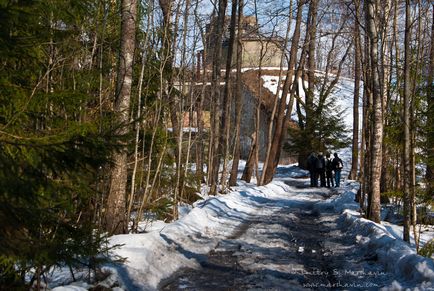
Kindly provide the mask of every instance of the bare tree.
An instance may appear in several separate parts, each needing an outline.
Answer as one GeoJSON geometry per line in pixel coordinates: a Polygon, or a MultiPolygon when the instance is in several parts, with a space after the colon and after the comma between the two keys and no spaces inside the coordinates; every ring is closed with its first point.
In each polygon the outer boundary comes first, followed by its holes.
{"type": "Polygon", "coordinates": [[[204,45],[202,51],[197,54],[197,66],[196,79],[202,82],[201,91],[197,95],[195,102],[196,114],[197,136],[196,153],[196,173],[197,181],[199,185],[205,181],[204,176],[204,170],[203,168],[205,160],[205,152],[204,131],[203,110],[205,97],[206,83],[206,60],[208,52],[206,42],[206,34],[203,29],[200,19],[198,11],[199,1],[196,1],[196,6],[194,10],[195,22],[200,32],[200,36],[204,45]],[[203,69],[203,73],[201,72],[201,68],[203,69]]]}
{"type": "MultiPolygon", "coordinates": [[[[295,67],[297,58],[298,46],[300,38],[300,31],[303,6],[304,6],[305,2],[304,0],[299,0],[297,6],[297,12],[295,28],[290,51],[288,68],[282,92],[282,96],[279,100],[279,91],[277,92],[276,99],[277,104],[276,121],[274,125],[274,130],[272,136],[269,129],[269,137],[265,162],[260,184],[266,184],[271,182],[279,159],[283,136],[286,129],[285,118],[286,120],[286,114],[290,114],[290,110],[287,110],[287,98],[289,91],[292,86],[295,67]]],[[[272,115],[270,122],[273,122],[273,117],[272,115]]],[[[292,104],[291,100],[288,104],[292,104]]]]}
{"type": "Polygon", "coordinates": [[[242,42],[242,28],[244,1],[242,0],[238,0],[238,14],[237,25],[236,62],[236,80],[234,93],[236,118],[235,123],[235,139],[233,155],[233,160],[231,172],[229,182],[229,186],[235,186],[237,178],[240,155],[240,132],[241,122],[242,106],[243,102],[242,89],[241,69],[242,63],[242,49],[243,51],[242,42]]]}
{"type": "Polygon", "coordinates": [[[227,168],[229,149],[229,133],[231,125],[231,114],[232,94],[230,92],[231,83],[232,65],[233,54],[235,41],[235,37],[237,18],[238,0],[232,0],[231,16],[230,21],[230,26],[229,28],[230,32],[228,48],[226,61],[225,82],[224,88],[222,108],[221,125],[222,126],[218,152],[222,155],[223,163],[223,168],[221,180],[221,191],[223,192],[226,190],[228,169],[227,168]]]}
{"type": "Polygon", "coordinates": [[[405,56],[404,63],[404,81],[403,116],[404,134],[403,153],[404,175],[404,225],[403,240],[410,243],[410,211],[411,197],[410,192],[412,187],[411,182],[411,162],[410,158],[411,154],[411,142],[410,119],[411,112],[410,111],[411,102],[410,65],[411,58],[410,47],[411,19],[410,10],[410,1],[406,0],[405,11],[405,31],[404,52],[405,56]]]}
{"type": "MultiPolygon", "coordinates": [[[[380,91],[382,96],[383,108],[387,108],[390,101],[391,93],[390,95],[391,68],[387,59],[390,54],[387,52],[392,50],[392,46],[390,34],[390,18],[392,11],[392,4],[391,0],[381,1],[378,13],[383,16],[379,20],[379,37],[381,40],[379,44],[380,48],[379,63],[379,73],[382,86],[380,91]]],[[[390,163],[389,155],[390,147],[386,141],[387,135],[383,134],[382,161],[382,170],[380,188],[381,193],[389,191],[391,178],[388,170],[390,163]]],[[[383,114],[383,123],[386,128],[389,121],[389,114],[383,114]]],[[[387,197],[383,195],[381,200],[387,199],[387,197]]]]}
{"type": "MultiPolygon", "coordinates": [[[[308,30],[308,46],[307,79],[308,87],[306,91],[305,102],[305,123],[306,129],[308,133],[307,137],[310,144],[314,138],[313,132],[314,130],[314,121],[313,123],[314,107],[313,109],[314,100],[315,82],[316,84],[315,75],[316,66],[315,62],[316,32],[318,8],[318,0],[311,0],[310,3],[309,8],[307,28],[308,30]]],[[[309,150],[312,146],[308,146],[309,150]]]]}
{"type": "Polygon", "coordinates": [[[369,217],[372,197],[371,192],[371,169],[372,171],[371,162],[372,127],[371,117],[373,110],[373,94],[372,90],[373,86],[371,60],[370,49],[371,51],[371,40],[366,28],[367,18],[368,2],[364,0],[365,23],[364,44],[362,68],[363,70],[363,115],[362,138],[364,141],[362,144],[362,155],[363,159],[361,162],[362,171],[361,176],[362,185],[361,189],[363,202],[367,199],[366,212],[366,217],[369,217]]]}
{"type": "Polygon", "coordinates": [[[370,145],[371,149],[370,158],[370,194],[371,196],[368,217],[372,220],[379,223],[381,221],[380,214],[380,185],[382,165],[383,124],[383,114],[381,88],[379,72],[378,50],[379,38],[378,40],[377,18],[376,9],[378,6],[378,0],[368,0],[365,7],[367,30],[370,43],[370,64],[369,62],[372,81],[373,110],[370,115],[372,124],[372,141],[370,145]]]}
{"type": "Polygon", "coordinates": [[[220,90],[221,68],[221,46],[225,23],[225,17],[227,5],[227,0],[219,0],[217,10],[217,19],[214,21],[212,35],[213,39],[212,42],[215,46],[213,50],[212,61],[211,99],[212,105],[212,112],[213,116],[211,122],[212,123],[210,144],[209,149],[209,166],[208,171],[210,190],[210,194],[217,194],[217,186],[220,163],[220,158],[218,150],[219,146],[221,122],[221,94],[220,90]]]}
{"type": "MultiPolygon", "coordinates": [[[[241,179],[250,182],[254,169],[256,173],[258,184],[262,183],[262,178],[265,172],[263,171],[261,176],[259,176],[259,144],[261,117],[261,110],[263,86],[261,82],[262,74],[262,68],[263,60],[267,51],[268,45],[266,41],[264,42],[262,35],[258,34],[260,45],[261,45],[259,58],[257,80],[257,95],[255,99],[255,126],[254,131],[250,137],[251,139],[251,144],[248,157],[241,179]]],[[[278,82],[279,85],[282,79],[285,56],[284,50],[287,47],[289,35],[291,29],[292,11],[292,0],[291,0],[289,7],[288,22],[285,39],[282,46],[283,51],[280,57],[280,64],[278,82]]],[[[275,116],[277,108],[279,92],[280,92],[280,86],[278,86],[275,99],[274,100],[270,119],[268,121],[268,135],[267,142],[271,139],[275,116]]],[[[256,22],[259,23],[258,8],[258,1],[254,0],[254,11],[256,22]]],[[[270,141],[267,144],[267,153],[271,147],[270,141]]],[[[268,152],[267,154],[265,163],[267,162],[268,152]]]]}
{"type": "MultiPolygon", "coordinates": [[[[123,0],[121,3],[121,15],[122,19],[121,26],[121,45],[119,57],[119,62],[114,110],[118,116],[118,120],[122,126],[118,129],[118,134],[123,135],[127,134],[129,130],[128,126],[129,122],[131,90],[133,71],[133,63],[135,47],[136,17],[137,18],[137,0],[123,0]]],[[[106,220],[106,230],[113,234],[125,233],[127,230],[126,205],[127,164],[127,155],[126,144],[122,149],[113,155],[113,167],[111,173],[111,177],[110,190],[107,201],[106,220]]]]}
{"type": "Polygon", "coordinates": [[[428,111],[428,118],[427,123],[428,127],[427,136],[427,148],[428,154],[427,161],[428,159],[426,175],[427,185],[427,193],[434,193],[434,134],[432,134],[434,130],[434,3],[432,6],[432,20],[431,37],[430,60],[428,72],[429,72],[427,80],[427,89],[428,111]]]}
{"type": "Polygon", "coordinates": [[[349,179],[355,180],[357,176],[358,163],[359,143],[359,111],[360,89],[360,83],[362,75],[361,60],[361,56],[362,52],[359,20],[360,6],[360,0],[354,0],[354,4],[355,16],[353,33],[354,49],[354,88],[353,111],[353,129],[352,152],[352,158],[351,169],[349,175],[349,179]]]}

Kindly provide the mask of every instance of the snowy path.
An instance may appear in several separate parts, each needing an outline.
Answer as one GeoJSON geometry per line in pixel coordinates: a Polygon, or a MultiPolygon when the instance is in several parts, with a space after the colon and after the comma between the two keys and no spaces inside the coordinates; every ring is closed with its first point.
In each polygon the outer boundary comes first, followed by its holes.
{"type": "MultiPolygon", "coordinates": [[[[434,261],[417,255],[411,247],[388,232],[386,227],[360,217],[358,210],[359,206],[354,200],[359,184],[353,181],[345,181],[337,191],[324,188],[309,188],[306,173],[293,165],[278,168],[273,182],[265,186],[258,186],[240,181],[230,193],[209,197],[196,203],[193,208],[178,220],[168,224],[161,222],[148,228],[146,233],[118,235],[110,238],[110,244],[116,247],[112,254],[115,259],[124,258],[123,263],[106,265],[103,269],[109,276],[97,285],[115,290],[330,290],[434,290],[434,261]]],[[[52,291],[87,290],[92,286],[78,282],[62,287],[71,274],[66,268],[55,274],[50,284],[56,286],[52,291]]]]}
{"type": "Polygon", "coordinates": [[[259,211],[252,214],[243,222],[229,238],[220,240],[215,248],[205,255],[197,255],[196,258],[200,264],[199,268],[185,268],[159,284],[161,290],[178,290],[182,289],[195,290],[285,290],[328,289],[332,288],[354,290],[377,289],[391,284],[394,276],[386,272],[383,265],[376,262],[376,256],[366,257],[357,249],[355,238],[341,230],[338,225],[339,216],[333,212],[319,211],[315,206],[318,202],[330,197],[332,193],[327,188],[316,191],[304,189],[304,182],[293,179],[288,184],[302,190],[296,197],[275,199],[261,198],[259,211]]]}

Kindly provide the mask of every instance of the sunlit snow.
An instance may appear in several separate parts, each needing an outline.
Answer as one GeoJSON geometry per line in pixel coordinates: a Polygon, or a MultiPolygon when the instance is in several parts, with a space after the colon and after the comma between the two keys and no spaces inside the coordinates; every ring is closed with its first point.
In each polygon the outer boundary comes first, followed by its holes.
{"type": "MultiPolygon", "coordinates": [[[[237,230],[241,226],[257,215],[266,215],[281,207],[303,207],[305,203],[314,204],[314,210],[320,213],[327,211],[339,216],[339,226],[352,236],[361,256],[373,255],[388,271],[386,290],[398,290],[409,287],[417,287],[421,290],[434,290],[434,261],[415,254],[414,246],[409,246],[400,239],[403,227],[384,222],[380,225],[360,217],[359,206],[354,200],[359,186],[355,181],[345,181],[339,189],[338,194],[324,200],[322,188],[297,187],[291,186],[292,182],[308,185],[307,172],[294,165],[279,166],[274,181],[264,187],[239,181],[237,187],[233,187],[230,193],[208,197],[205,188],[201,195],[204,199],[199,201],[192,207],[182,207],[181,218],[173,223],[154,221],[141,224],[141,229],[145,233],[112,236],[110,240],[111,245],[122,245],[114,251],[116,255],[126,259],[123,264],[105,266],[104,269],[111,272],[105,283],[108,287],[112,281],[117,281],[118,290],[156,290],[163,280],[171,276],[182,268],[199,268],[208,253],[217,247],[232,247],[224,244],[237,230]],[[275,201],[274,210],[264,207],[264,201],[275,201]]],[[[280,236],[265,242],[258,239],[266,233],[283,231],[278,225],[267,228],[248,229],[240,241],[238,253],[249,252],[254,255],[257,248],[278,248],[288,250],[287,242],[280,236]]],[[[352,98],[354,83],[348,79],[341,79],[334,92],[340,107],[347,110],[343,120],[350,129],[352,122],[352,98]]],[[[283,265],[272,262],[255,261],[247,256],[239,262],[252,273],[262,270],[264,266],[277,272],[298,273],[306,275],[310,271],[296,265],[283,265]]],[[[67,271],[57,272],[48,280],[51,287],[60,286],[52,290],[87,290],[89,286],[85,283],[75,283],[61,287],[60,284],[69,284],[67,271]]],[[[278,76],[264,75],[263,79],[265,88],[276,94],[278,76]]],[[[338,151],[345,164],[343,179],[348,176],[351,156],[350,149],[338,151]]],[[[294,252],[301,257],[307,252],[316,254],[320,249],[307,249],[301,244],[294,252]]],[[[285,286],[290,290],[298,290],[290,283],[275,278],[277,286],[285,286]]],[[[426,243],[434,234],[433,229],[423,232],[421,243],[426,243]]],[[[367,264],[363,272],[372,271],[367,264]]],[[[240,170],[244,167],[246,161],[241,161],[240,170]]]]}

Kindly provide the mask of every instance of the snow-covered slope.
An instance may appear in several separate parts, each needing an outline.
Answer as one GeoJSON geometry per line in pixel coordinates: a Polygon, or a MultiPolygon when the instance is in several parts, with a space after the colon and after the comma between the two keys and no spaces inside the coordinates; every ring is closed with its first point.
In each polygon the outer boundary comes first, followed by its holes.
{"type": "MultiPolygon", "coordinates": [[[[333,98],[337,101],[335,104],[339,110],[344,110],[344,114],[342,116],[344,122],[348,130],[352,130],[353,118],[354,86],[354,80],[343,77],[340,77],[338,82],[332,91],[329,98],[333,98]]],[[[279,73],[278,75],[279,68],[265,68],[262,76],[263,86],[273,94],[277,94],[278,87],[279,73]]],[[[279,93],[279,97],[281,99],[284,80],[286,79],[284,75],[281,78],[279,93]]],[[[301,84],[302,80],[298,79],[300,91],[299,95],[303,100],[305,95],[301,84]]],[[[297,119],[295,105],[292,109],[291,115],[293,119],[297,119]]],[[[324,77],[324,72],[318,72],[318,77],[324,77]]],[[[359,101],[359,112],[362,112],[361,103],[361,98],[359,101]]],[[[336,76],[332,75],[329,76],[330,81],[336,76]]],[[[287,103],[289,103],[289,93],[287,99],[287,103]]],[[[317,91],[315,95],[319,95],[317,91]]],[[[361,122],[361,115],[360,120],[361,122]]]]}
{"type": "Polygon", "coordinates": [[[384,225],[376,223],[361,217],[359,211],[359,205],[353,200],[358,189],[358,184],[354,182],[349,181],[345,192],[338,196],[317,204],[316,207],[320,212],[326,209],[332,209],[341,214],[341,225],[355,236],[360,247],[360,251],[363,252],[366,258],[376,258],[390,270],[395,274],[396,278],[404,279],[404,286],[396,281],[390,289],[397,290],[413,286],[417,286],[423,290],[434,290],[434,260],[417,255],[414,249],[400,239],[393,236],[384,225]]]}

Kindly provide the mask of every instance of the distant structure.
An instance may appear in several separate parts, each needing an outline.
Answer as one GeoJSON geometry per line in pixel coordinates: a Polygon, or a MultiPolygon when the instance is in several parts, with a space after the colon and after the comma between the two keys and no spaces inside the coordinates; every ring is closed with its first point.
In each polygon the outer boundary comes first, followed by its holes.
{"type": "MultiPolygon", "coordinates": [[[[259,26],[254,16],[247,16],[242,18],[242,68],[258,68],[261,60],[262,67],[279,67],[283,50],[283,41],[280,37],[272,36],[274,37],[265,36],[260,34],[259,26]]],[[[213,18],[206,26],[206,55],[204,61],[204,51],[199,52],[198,57],[198,64],[204,64],[206,68],[210,68],[212,63],[212,59],[214,48],[218,45],[212,37],[214,35],[212,32],[216,18],[213,18]]],[[[225,68],[230,38],[230,17],[226,17],[222,43],[220,45],[222,48],[222,68],[225,68]]],[[[237,43],[235,42],[232,64],[235,66],[236,59],[237,43]]]]}
{"type": "MultiPolygon", "coordinates": [[[[277,83],[282,55],[284,51],[284,41],[281,37],[261,35],[260,28],[254,16],[243,17],[241,42],[242,48],[242,60],[241,64],[243,71],[241,75],[243,107],[241,119],[240,138],[240,154],[242,159],[247,159],[253,142],[253,138],[257,139],[260,162],[265,160],[268,138],[268,123],[272,116],[275,95],[264,86],[264,80],[260,77],[258,69],[261,64],[263,76],[274,76],[277,83]],[[258,137],[256,137],[256,104],[259,104],[259,120],[258,137]]],[[[216,47],[221,46],[221,69],[225,71],[230,38],[230,19],[228,16],[225,20],[223,38],[220,44],[216,43],[213,31],[216,18],[212,18],[206,27],[206,40],[205,49],[197,53],[196,81],[193,85],[193,96],[202,96],[203,100],[202,115],[204,134],[208,135],[211,119],[211,92],[210,71],[212,67],[213,54],[216,47]]],[[[196,134],[198,126],[196,104],[191,104],[192,112],[185,112],[182,126],[196,134]]],[[[294,163],[296,159],[283,151],[279,159],[282,164],[294,163]]],[[[237,44],[235,40],[232,64],[232,69],[236,68],[236,58],[237,44]]],[[[186,94],[191,90],[189,85],[179,86],[179,90],[186,94]]],[[[235,102],[231,105],[233,121],[235,119],[235,102]]],[[[220,90],[224,89],[224,80],[220,79],[220,90]]],[[[230,77],[234,79],[234,72],[230,77]]]]}

